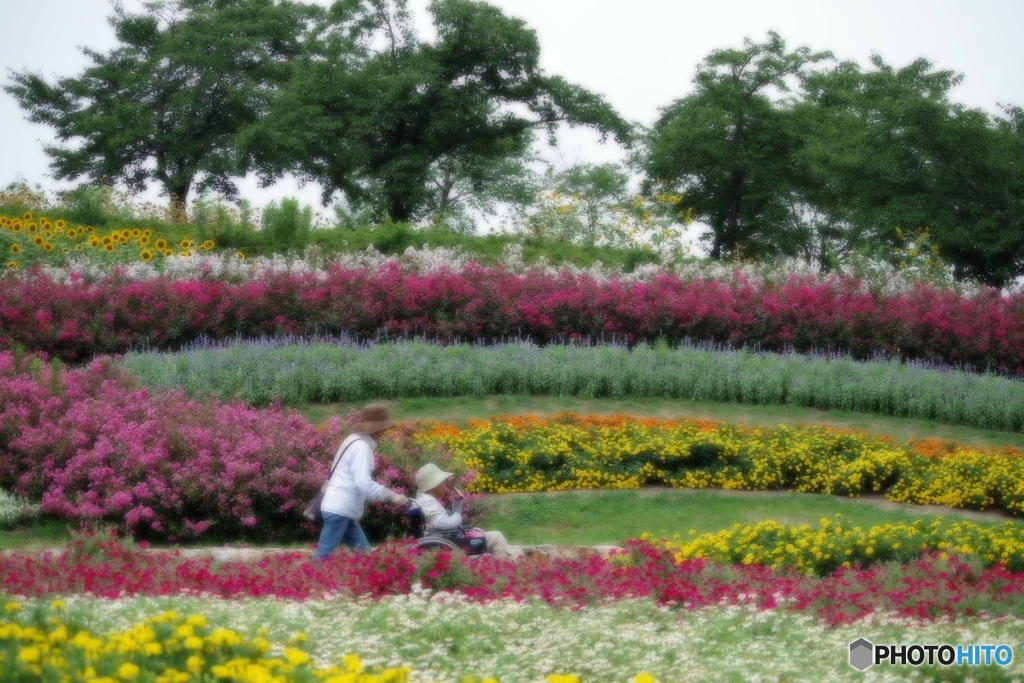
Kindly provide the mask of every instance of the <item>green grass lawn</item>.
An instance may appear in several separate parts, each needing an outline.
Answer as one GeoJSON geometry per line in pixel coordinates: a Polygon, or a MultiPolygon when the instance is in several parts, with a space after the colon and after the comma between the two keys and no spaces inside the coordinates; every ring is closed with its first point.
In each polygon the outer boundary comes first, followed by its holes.
{"type": "Polygon", "coordinates": [[[72,532],[66,522],[47,517],[41,517],[35,524],[19,526],[13,529],[0,531],[0,551],[16,549],[25,550],[36,550],[64,546],[72,536],[72,532]]]}
{"type": "Polygon", "coordinates": [[[678,533],[687,537],[691,529],[700,534],[715,532],[738,524],[752,524],[769,519],[789,525],[818,525],[821,519],[839,514],[850,525],[868,527],[886,524],[911,523],[919,519],[931,520],[940,515],[951,522],[970,517],[979,524],[1001,524],[1010,518],[996,513],[982,514],[928,506],[895,505],[877,497],[855,499],[794,492],[741,492],[710,490],[683,490],[667,488],[648,488],[637,491],[586,491],[495,495],[487,496],[477,503],[475,522],[483,527],[502,530],[513,543],[526,544],[612,545],[640,537],[645,532],[664,538],[678,533]]]}
{"type": "MultiPolygon", "coordinates": [[[[1010,446],[1024,449],[1024,434],[943,424],[937,422],[844,411],[830,411],[808,408],[660,399],[591,399],[571,397],[502,396],[443,398],[405,398],[387,402],[395,419],[405,421],[425,420],[462,421],[475,418],[484,419],[501,413],[550,415],[562,412],[574,412],[582,414],[613,414],[620,413],[668,419],[701,418],[753,425],[802,424],[819,424],[892,436],[901,444],[913,439],[933,438],[986,447],[997,446],[1010,446]]],[[[362,404],[308,404],[298,409],[310,420],[319,423],[333,416],[344,416],[362,404]]]]}
{"type": "MultiPolygon", "coordinates": [[[[876,496],[856,499],[792,492],[746,492],[710,490],[683,490],[652,486],[638,491],[579,491],[526,494],[487,495],[475,503],[473,521],[481,527],[502,530],[512,543],[526,545],[558,544],[567,545],[615,545],[648,532],[660,537],[687,536],[692,529],[700,534],[720,531],[737,523],[752,524],[769,519],[789,525],[808,524],[816,527],[822,518],[841,514],[844,522],[865,527],[887,524],[905,523],[942,516],[951,522],[967,518],[980,524],[1024,523],[997,513],[980,513],[929,506],[896,505],[876,496]]],[[[46,519],[37,524],[0,532],[0,550],[62,547],[73,537],[70,528],[63,522],[46,519]]],[[[299,549],[308,548],[316,539],[312,534],[309,539],[285,545],[299,549]]],[[[249,541],[245,545],[256,547],[262,545],[257,541],[249,541]]],[[[198,545],[224,545],[223,541],[198,545]]]]}

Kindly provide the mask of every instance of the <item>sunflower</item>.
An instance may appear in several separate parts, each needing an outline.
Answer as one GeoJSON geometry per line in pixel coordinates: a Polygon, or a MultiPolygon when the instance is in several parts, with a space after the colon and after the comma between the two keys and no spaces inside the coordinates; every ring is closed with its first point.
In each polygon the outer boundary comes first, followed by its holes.
{"type": "Polygon", "coordinates": [[[63,219],[58,219],[55,223],[54,225],[56,229],[61,230],[62,230],[67,226],[67,222],[63,219]]]}
{"type": "Polygon", "coordinates": [[[42,245],[44,250],[48,252],[52,252],[54,248],[53,244],[49,242],[46,242],[42,245]]]}
{"type": "Polygon", "coordinates": [[[214,249],[215,245],[214,240],[206,240],[201,245],[202,249],[206,250],[210,250],[214,249]]]}
{"type": "Polygon", "coordinates": [[[11,231],[16,234],[20,233],[22,230],[22,225],[20,221],[15,221],[10,227],[11,231]]]}
{"type": "Polygon", "coordinates": [[[114,244],[114,239],[109,235],[101,238],[100,241],[104,247],[113,246],[114,244]]]}
{"type": "Polygon", "coordinates": [[[12,253],[17,254],[21,252],[22,248],[20,244],[15,243],[11,245],[10,249],[12,253]]]}
{"type": "Polygon", "coordinates": [[[67,230],[66,234],[68,238],[72,239],[76,239],[79,235],[79,234],[76,228],[71,228],[67,230]]]}
{"type": "Polygon", "coordinates": [[[36,234],[30,239],[34,244],[38,246],[42,245],[46,240],[40,235],[36,234]]]}
{"type": "Polygon", "coordinates": [[[138,243],[142,246],[146,246],[149,242],[150,241],[150,237],[146,234],[142,234],[138,239],[138,243]]]}
{"type": "Polygon", "coordinates": [[[28,223],[25,227],[28,232],[32,234],[36,233],[38,228],[37,227],[35,223],[28,223]]]}
{"type": "Polygon", "coordinates": [[[89,241],[89,246],[93,248],[99,247],[101,243],[101,240],[95,236],[92,236],[89,241]]]}
{"type": "Polygon", "coordinates": [[[168,248],[163,250],[163,254],[165,257],[169,257],[174,256],[174,253],[173,249],[168,248]]]}
{"type": "Polygon", "coordinates": [[[149,262],[154,258],[155,254],[153,250],[149,249],[143,249],[140,253],[140,258],[145,262],[149,262]]]}
{"type": "Polygon", "coordinates": [[[17,261],[11,260],[12,261],[8,261],[7,266],[8,269],[15,270],[19,269],[19,264],[17,261]]]}
{"type": "Polygon", "coordinates": [[[142,234],[140,229],[136,228],[131,230],[131,237],[136,238],[140,237],[141,233],[142,234]]]}
{"type": "Polygon", "coordinates": [[[115,251],[115,246],[112,244],[107,244],[103,246],[108,253],[115,251]]]}
{"type": "Polygon", "coordinates": [[[169,248],[169,244],[166,239],[162,238],[158,238],[154,244],[155,248],[159,251],[165,251],[169,248]]]}
{"type": "Polygon", "coordinates": [[[23,214],[22,219],[27,222],[32,221],[34,217],[32,213],[28,211],[27,211],[23,214]]]}
{"type": "Polygon", "coordinates": [[[186,250],[195,245],[191,240],[186,237],[186,238],[181,241],[180,245],[182,249],[186,250]]]}
{"type": "Polygon", "coordinates": [[[234,255],[241,260],[245,260],[246,256],[244,252],[239,251],[234,255]]]}

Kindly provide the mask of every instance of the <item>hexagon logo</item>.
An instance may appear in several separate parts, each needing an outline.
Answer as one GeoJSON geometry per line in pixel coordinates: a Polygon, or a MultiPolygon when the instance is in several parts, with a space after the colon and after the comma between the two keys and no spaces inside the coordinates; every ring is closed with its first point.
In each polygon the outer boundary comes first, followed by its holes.
{"type": "Polygon", "coordinates": [[[851,666],[860,671],[864,671],[873,665],[873,644],[862,637],[850,644],[849,662],[851,666]]]}

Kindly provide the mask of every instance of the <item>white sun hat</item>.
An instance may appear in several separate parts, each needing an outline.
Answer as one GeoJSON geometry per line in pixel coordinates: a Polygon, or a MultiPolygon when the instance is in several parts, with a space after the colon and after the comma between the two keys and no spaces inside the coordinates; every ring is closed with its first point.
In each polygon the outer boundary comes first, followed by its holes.
{"type": "Polygon", "coordinates": [[[442,470],[433,463],[428,463],[420,468],[416,473],[415,480],[419,491],[429,491],[445,481],[450,477],[454,476],[453,473],[442,470]]]}

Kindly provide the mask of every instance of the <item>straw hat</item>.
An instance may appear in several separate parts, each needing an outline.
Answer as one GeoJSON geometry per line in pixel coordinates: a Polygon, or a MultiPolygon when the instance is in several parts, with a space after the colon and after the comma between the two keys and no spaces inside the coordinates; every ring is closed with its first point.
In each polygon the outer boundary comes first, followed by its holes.
{"type": "Polygon", "coordinates": [[[388,429],[393,428],[396,424],[390,419],[387,408],[384,404],[378,403],[372,403],[364,407],[360,412],[360,421],[353,423],[351,429],[353,432],[363,434],[371,434],[388,429]]]}
{"type": "Polygon", "coordinates": [[[453,473],[442,470],[433,463],[428,463],[420,468],[415,475],[415,480],[419,491],[429,491],[436,487],[445,481],[450,477],[454,476],[453,473]]]}

